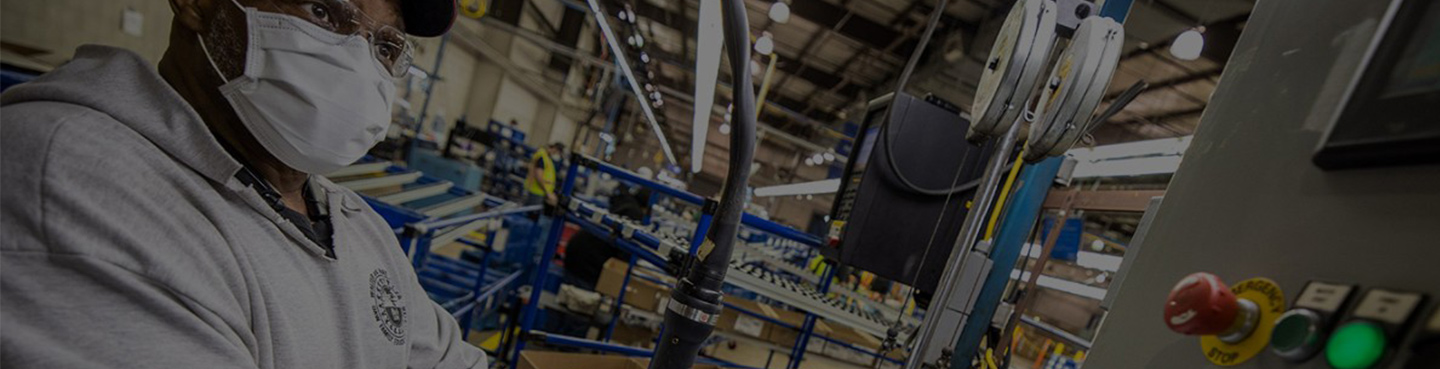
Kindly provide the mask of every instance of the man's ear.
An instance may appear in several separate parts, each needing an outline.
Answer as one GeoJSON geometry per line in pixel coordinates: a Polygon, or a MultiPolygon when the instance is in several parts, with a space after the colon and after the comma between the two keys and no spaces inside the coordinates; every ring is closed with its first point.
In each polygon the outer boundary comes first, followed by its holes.
{"type": "Polygon", "coordinates": [[[204,24],[208,17],[202,16],[202,14],[206,14],[205,10],[211,8],[210,0],[169,0],[175,20],[189,30],[196,33],[201,33],[205,28],[204,24]]]}

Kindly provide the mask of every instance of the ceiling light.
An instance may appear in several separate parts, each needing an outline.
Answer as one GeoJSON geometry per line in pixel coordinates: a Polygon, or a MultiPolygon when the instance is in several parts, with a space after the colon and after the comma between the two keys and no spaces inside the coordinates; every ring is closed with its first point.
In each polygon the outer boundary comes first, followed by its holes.
{"type": "Polygon", "coordinates": [[[766,32],[756,40],[754,47],[754,50],[761,55],[770,55],[774,50],[774,44],[770,33],[766,32]]]}
{"type": "Polygon", "coordinates": [[[719,127],[719,132],[723,135],[727,135],[729,134],[731,130],[731,126],[727,123],[722,123],[719,127]]]}
{"type": "Polygon", "coordinates": [[[823,159],[827,162],[832,162],[835,160],[835,156],[832,154],[828,152],[824,153],[823,154],[823,159]]]}
{"type": "MultiPolygon", "coordinates": [[[[700,0],[698,12],[694,83],[695,88],[692,111],[692,132],[691,171],[698,174],[703,169],[704,151],[711,121],[723,45],[722,7],[719,0],[700,0]]],[[[728,126],[721,125],[721,134],[729,134],[728,126]]]]}
{"type": "Polygon", "coordinates": [[[626,11],[622,10],[618,12],[617,17],[618,18],[623,21],[626,20],[628,15],[626,11]]]}
{"type": "Polygon", "coordinates": [[[818,153],[816,153],[809,159],[814,162],[818,164],[822,163],[824,162],[824,158],[822,154],[818,153]]]}
{"type": "Polygon", "coordinates": [[[805,199],[808,200],[813,200],[813,195],[809,194],[807,194],[806,196],[805,194],[805,199]]]}
{"type": "Polygon", "coordinates": [[[824,194],[837,192],[840,184],[840,179],[836,178],[810,182],[797,183],[755,188],[754,195],[758,197],[798,195],[820,194],[824,194]]]}
{"type": "Polygon", "coordinates": [[[812,158],[806,158],[804,161],[804,163],[808,166],[814,166],[815,164],[815,163],[812,158]]]}
{"type": "Polygon", "coordinates": [[[647,53],[643,52],[640,54],[640,58],[643,63],[648,63],[650,62],[650,58],[647,53]]]}
{"type": "Polygon", "coordinates": [[[769,8],[769,18],[775,22],[783,24],[787,23],[790,17],[790,9],[786,3],[782,1],[777,1],[769,8]]]}
{"type": "Polygon", "coordinates": [[[752,60],[750,64],[750,72],[754,75],[759,75],[763,69],[763,65],[761,65],[759,61],[752,60]]]}
{"type": "Polygon", "coordinates": [[[1192,28],[1180,34],[1172,44],[1169,51],[1172,55],[1178,59],[1190,61],[1198,59],[1204,47],[1204,39],[1201,28],[1192,28]]]}

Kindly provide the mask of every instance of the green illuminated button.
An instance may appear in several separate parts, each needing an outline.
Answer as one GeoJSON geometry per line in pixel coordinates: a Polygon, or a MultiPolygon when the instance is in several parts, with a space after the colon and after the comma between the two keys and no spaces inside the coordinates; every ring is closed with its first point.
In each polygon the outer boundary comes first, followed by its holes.
{"type": "Polygon", "coordinates": [[[1384,354],[1387,345],[1385,334],[1381,327],[1375,323],[1364,321],[1355,321],[1346,324],[1335,330],[1328,341],[1326,349],[1326,358],[1330,365],[1336,369],[1365,369],[1370,368],[1380,361],[1384,354]]]}
{"type": "Polygon", "coordinates": [[[1321,319],[1318,314],[1308,309],[1299,308],[1288,311],[1276,320],[1271,336],[1270,349],[1279,356],[1293,362],[1300,362],[1310,358],[1318,351],[1322,343],[1321,319]]]}

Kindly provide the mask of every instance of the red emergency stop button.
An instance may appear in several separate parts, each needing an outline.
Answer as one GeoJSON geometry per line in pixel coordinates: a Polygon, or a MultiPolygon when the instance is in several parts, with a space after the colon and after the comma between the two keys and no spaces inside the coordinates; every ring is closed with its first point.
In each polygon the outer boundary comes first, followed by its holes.
{"type": "Polygon", "coordinates": [[[1240,312],[1239,304],[1236,297],[1220,278],[1212,274],[1201,272],[1189,275],[1177,283],[1168,296],[1164,312],[1165,323],[1173,331],[1188,335],[1217,335],[1225,332],[1233,327],[1240,312]]]}

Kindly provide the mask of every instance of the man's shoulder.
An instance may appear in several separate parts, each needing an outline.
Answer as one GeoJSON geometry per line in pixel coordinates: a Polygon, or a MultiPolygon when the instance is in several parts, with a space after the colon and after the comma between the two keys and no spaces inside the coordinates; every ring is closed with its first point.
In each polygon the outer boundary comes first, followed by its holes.
{"type": "Polygon", "coordinates": [[[5,105],[0,126],[0,153],[6,175],[0,181],[5,190],[0,195],[6,205],[4,229],[15,237],[5,242],[3,250],[83,256],[105,261],[130,270],[169,275],[174,264],[193,264],[214,267],[214,249],[193,246],[222,244],[223,236],[193,201],[215,198],[201,193],[210,190],[199,184],[199,178],[137,132],[107,114],[82,106],[59,102],[39,101],[5,105]]]}
{"type": "Polygon", "coordinates": [[[161,223],[170,218],[192,213],[183,199],[193,199],[198,177],[139,133],[107,114],[84,106],[52,101],[38,101],[4,105],[0,127],[0,156],[5,174],[0,185],[8,190],[0,194],[8,208],[15,205],[18,216],[53,226],[63,218],[70,218],[82,226],[99,221],[119,222],[142,229],[151,229],[144,224],[161,223]]]}
{"type": "Polygon", "coordinates": [[[86,106],[54,101],[36,101],[5,105],[1,117],[4,123],[0,125],[0,141],[3,145],[7,167],[20,161],[38,161],[43,165],[48,158],[52,158],[57,154],[78,154],[89,157],[122,159],[131,154],[153,147],[139,134],[111,116],[86,106]]]}

